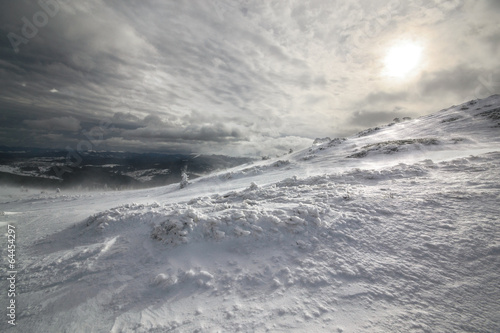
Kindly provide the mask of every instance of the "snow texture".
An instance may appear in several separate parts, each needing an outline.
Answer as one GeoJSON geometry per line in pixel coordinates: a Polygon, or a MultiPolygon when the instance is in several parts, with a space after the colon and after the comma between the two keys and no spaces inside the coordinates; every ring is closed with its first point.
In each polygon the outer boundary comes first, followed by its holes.
{"type": "Polygon", "coordinates": [[[498,221],[500,192],[500,141],[498,119],[500,96],[493,96],[485,100],[474,101],[421,118],[394,123],[344,139],[317,139],[312,148],[287,155],[288,160],[268,160],[200,178],[181,190],[178,184],[140,191],[35,194],[3,189],[0,207],[3,228],[8,223],[16,225],[18,240],[18,314],[16,327],[9,327],[2,321],[2,331],[29,332],[500,332],[500,226],[498,221]]]}

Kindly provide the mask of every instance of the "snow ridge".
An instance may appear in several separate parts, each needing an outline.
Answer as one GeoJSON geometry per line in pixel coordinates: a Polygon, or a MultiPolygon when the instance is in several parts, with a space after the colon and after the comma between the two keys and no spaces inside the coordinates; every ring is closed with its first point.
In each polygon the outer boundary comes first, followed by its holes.
{"type": "Polygon", "coordinates": [[[19,276],[26,277],[18,281],[20,308],[18,323],[23,332],[305,332],[499,332],[500,289],[497,276],[500,265],[500,229],[498,224],[500,189],[500,135],[497,124],[500,95],[488,99],[468,102],[425,117],[379,126],[377,130],[343,139],[318,139],[310,149],[289,154],[286,158],[258,162],[197,179],[181,190],[178,185],[139,191],[80,195],[56,194],[23,197],[0,204],[2,220],[18,225],[19,246],[24,251],[19,262],[19,276]]]}

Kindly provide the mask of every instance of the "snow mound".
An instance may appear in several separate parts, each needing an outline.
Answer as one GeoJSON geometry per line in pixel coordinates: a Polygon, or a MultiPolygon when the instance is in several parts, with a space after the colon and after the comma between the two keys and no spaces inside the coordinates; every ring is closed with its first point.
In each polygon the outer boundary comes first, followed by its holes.
{"type": "Polygon", "coordinates": [[[129,204],[91,215],[84,224],[93,230],[115,232],[126,226],[144,225],[151,228],[150,237],[165,244],[186,244],[193,241],[209,240],[214,241],[230,238],[245,238],[268,241],[279,239],[283,234],[310,235],[321,233],[323,229],[332,229],[331,216],[335,210],[328,202],[334,200],[338,201],[349,200],[358,195],[359,189],[355,189],[352,185],[361,184],[369,180],[392,180],[411,177],[420,177],[426,174],[428,168],[434,168],[434,163],[427,163],[412,165],[401,164],[386,170],[368,170],[354,169],[344,173],[309,177],[304,179],[293,177],[285,179],[269,186],[263,187],[253,183],[246,189],[241,191],[232,191],[222,195],[217,194],[212,196],[195,198],[186,203],[176,203],[171,205],[149,204],[129,204]],[[297,201],[304,193],[329,193],[297,201]]]}
{"type": "Polygon", "coordinates": [[[0,206],[2,223],[16,223],[19,253],[17,286],[19,305],[17,328],[24,332],[288,332],[498,332],[500,246],[499,209],[500,187],[500,135],[497,124],[500,95],[485,100],[473,101],[427,116],[387,125],[361,136],[319,141],[309,149],[288,155],[287,160],[271,159],[197,179],[184,189],[174,186],[137,191],[68,196],[58,195],[21,197],[0,206]]]}
{"type": "Polygon", "coordinates": [[[349,158],[361,158],[366,156],[370,153],[377,152],[375,153],[391,154],[406,149],[406,151],[414,149],[419,150],[421,146],[437,145],[439,144],[439,140],[435,138],[421,138],[419,139],[415,139],[397,140],[381,142],[367,145],[362,147],[362,150],[354,154],[347,156],[349,158]]]}

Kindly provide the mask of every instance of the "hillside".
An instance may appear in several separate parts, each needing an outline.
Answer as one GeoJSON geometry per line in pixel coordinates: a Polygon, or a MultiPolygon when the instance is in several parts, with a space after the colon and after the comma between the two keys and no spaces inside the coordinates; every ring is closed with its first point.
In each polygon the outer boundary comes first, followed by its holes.
{"type": "Polygon", "coordinates": [[[54,190],[58,188],[68,190],[74,189],[95,190],[115,190],[148,188],[178,183],[181,179],[181,172],[186,168],[190,178],[195,178],[215,171],[233,167],[253,161],[249,158],[238,158],[221,155],[141,153],[113,152],[101,151],[73,152],[69,150],[46,150],[24,147],[16,148],[0,147],[0,185],[15,187],[24,186],[37,189],[54,190]]]}
{"type": "MultiPolygon", "coordinates": [[[[8,223],[16,227],[17,310],[16,326],[7,325],[5,318],[0,325],[1,331],[14,332],[489,332],[500,331],[500,287],[498,276],[500,269],[500,207],[500,95],[468,102],[417,119],[400,121],[366,130],[350,137],[318,140],[312,147],[277,159],[257,162],[198,178],[181,190],[177,184],[151,189],[116,192],[52,192],[33,195],[5,189],[0,198],[1,226],[6,232],[8,223]]],[[[7,258],[7,249],[4,245],[1,258],[7,258]]],[[[2,307],[7,307],[6,297],[2,296],[2,307]]],[[[7,263],[1,267],[5,276],[7,263]]],[[[8,289],[4,278],[2,290],[8,289]]]]}

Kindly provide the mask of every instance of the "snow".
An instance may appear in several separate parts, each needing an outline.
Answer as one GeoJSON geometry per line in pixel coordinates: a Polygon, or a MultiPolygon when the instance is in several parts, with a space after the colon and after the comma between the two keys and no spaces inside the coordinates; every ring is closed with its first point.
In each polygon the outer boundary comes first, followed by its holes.
{"type": "Polygon", "coordinates": [[[127,172],[122,172],[122,174],[128,176],[141,182],[147,182],[153,180],[155,176],[161,175],[165,175],[170,173],[172,172],[168,169],[147,169],[143,170],[138,170],[127,172]]]}
{"type": "Polygon", "coordinates": [[[10,329],[4,320],[0,327],[19,332],[438,332],[500,332],[500,286],[497,281],[500,270],[500,227],[498,223],[500,191],[500,137],[495,110],[500,106],[500,95],[483,100],[473,101],[417,119],[387,125],[347,138],[317,140],[311,148],[273,160],[266,160],[196,179],[183,189],[177,184],[153,189],[117,192],[87,192],[35,193],[6,188],[0,197],[1,227],[8,223],[16,225],[18,272],[18,314],[16,327],[10,329]]]}
{"type": "MultiPolygon", "coordinates": [[[[37,170],[29,170],[31,171],[23,170],[20,166],[6,165],[0,165],[0,172],[5,173],[9,173],[15,175],[36,177],[50,179],[60,179],[54,176],[50,176],[45,174],[46,173],[51,169],[51,166],[37,166],[37,170]]],[[[40,160],[39,164],[43,163],[43,159],[38,159],[40,160]]]]}

